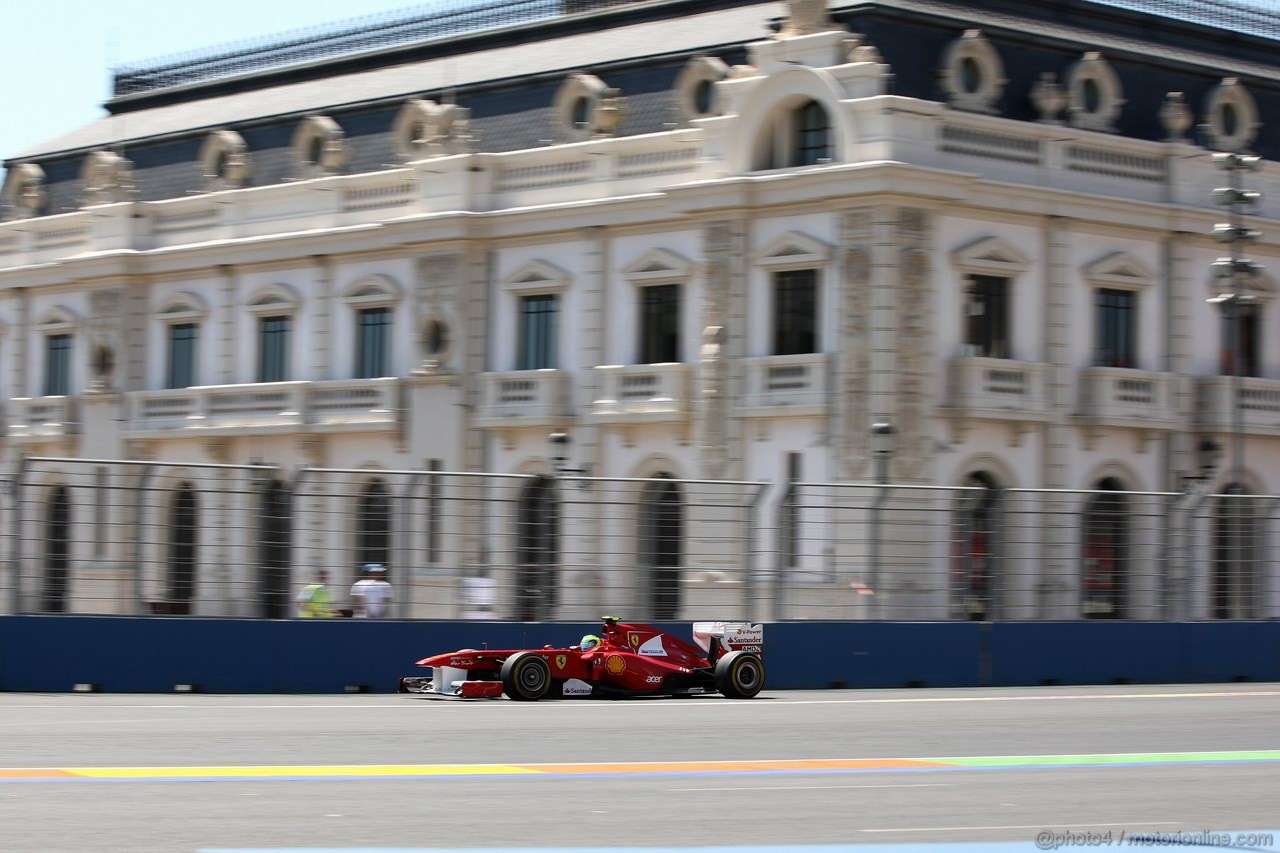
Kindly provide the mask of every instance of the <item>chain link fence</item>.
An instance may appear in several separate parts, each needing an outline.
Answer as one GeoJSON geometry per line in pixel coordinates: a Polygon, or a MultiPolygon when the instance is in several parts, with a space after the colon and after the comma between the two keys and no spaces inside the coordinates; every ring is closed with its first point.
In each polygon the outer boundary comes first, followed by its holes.
{"type": "Polygon", "coordinates": [[[325,583],[333,618],[357,613],[351,589],[366,564],[377,564],[393,590],[389,616],[410,619],[492,619],[526,621],[590,621],[609,611],[640,619],[862,620],[1258,619],[1280,617],[1276,528],[1280,497],[1261,495],[998,489],[979,481],[959,488],[888,484],[777,483],[304,468],[31,458],[12,476],[1,507],[8,551],[0,606],[7,612],[287,618],[301,615],[299,595],[310,584],[325,583]]]}

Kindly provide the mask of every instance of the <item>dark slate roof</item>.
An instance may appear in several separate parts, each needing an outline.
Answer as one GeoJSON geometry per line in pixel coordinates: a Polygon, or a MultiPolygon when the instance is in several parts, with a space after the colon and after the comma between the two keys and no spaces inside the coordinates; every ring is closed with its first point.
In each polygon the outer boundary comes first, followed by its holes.
{"type": "MultiPolygon", "coordinates": [[[[308,114],[328,114],[343,128],[353,149],[347,172],[374,171],[397,162],[390,129],[406,98],[453,99],[470,110],[476,151],[499,152],[538,147],[555,138],[550,105],[566,74],[576,70],[593,73],[628,97],[629,115],[620,132],[626,135],[657,132],[674,125],[673,81],[689,57],[703,52],[722,56],[730,65],[745,61],[745,44],[768,36],[768,25],[786,11],[782,0],[667,0],[628,6],[628,14],[611,12],[598,23],[608,31],[583,30],[584,16],[554,25],[517,27],[527,40],[513,39],[511,32],[478,36],[425,58],[378,67],[353,68],[338,59],[328,68],[266,72],[258,77],[135,96],[125,109],[13,159],[40,162],[48,178],[49,214],[79,206],[79,167],[86,152],[112,145],[134,162],[142,200],[171,198],[202,190],[196,157],[207,132],[233,126],[245,139],[254,161],[251,186],[290,180],[295,170],[290,142],[298,121],[308,114]]],[[[941,101],[938,70],[944,48],[967,28],[980,27],[1000,52],[1008,79],[999,107],[1002,115],[1027,121],[1037,118],[1028,94],[1043,70],[1061,74],[1087,50],[1101,50],[1121,79],[1127,103],[1117,124],[1120,134],[1157,140],[1165,136],[1157,117],[1165,92],[1180,90],[1198,113],[1210,89],[1224,76],[1241,76],[1265,116],[1280,113],[1280,70],[1273,41],[1077,0],[1040,5],[1018,0],[844,0],[833,15],[878,48],[892,68],[894,94],[941,101]]],[[[1257,152],[1280,159],[1280,126],[1261,128],[1257,152]]]]}

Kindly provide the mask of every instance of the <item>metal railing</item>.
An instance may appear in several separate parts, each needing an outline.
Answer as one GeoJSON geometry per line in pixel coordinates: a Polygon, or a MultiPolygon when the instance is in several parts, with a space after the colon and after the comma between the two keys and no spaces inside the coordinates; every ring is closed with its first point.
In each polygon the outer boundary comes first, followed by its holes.
{"type": "Polygon", "coordinates": [[[311,61],[400,46],[416,42],[488,30],[636,2],[640,0],[502,0],[498,2],[444,1],[330,24],[193,52],[162,57],[113,70],[113,96],[118,97],[305,63],[311,61]]]}
{"type": "Polygon", "coordinates": [[[1280,4],[1274,0],[1091,0],[1096,3],[1147,13],[1269,38],[1280,38],[1280,4]]]}
{"type": "Polygon", "coordinates": [[[412,619],[591,620],[608,611],[647,620],[736,619],[799,620],[1155,620],[1280,618],[1280,555],[1275,534],[1280,496],[1158,492],[1044,490],[850,483],[779,483],[458,473],[439,471],[271,467],[28,457],[12,477],[1,512],[8,546],[0,608],[9,612],[289,618],[299,615],[297,596],[306,585],[326,581],[335,617],[357,610],[350,590],[365,563],[381,563],[394,592],[390,616],[412,619]]]}

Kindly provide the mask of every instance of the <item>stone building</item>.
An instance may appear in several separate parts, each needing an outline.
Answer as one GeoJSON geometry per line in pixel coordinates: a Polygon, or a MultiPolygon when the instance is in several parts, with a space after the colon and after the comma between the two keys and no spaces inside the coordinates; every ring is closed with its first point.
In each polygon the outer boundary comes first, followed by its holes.
{"type": "MultiPolygon", "coordinates": [[[[1265,17],[1240,7],[1229,22],[1162,17],[1159,3],[983,0],[550,2],[515,0],[499,25],[466,14],[340,33],[309,46],[224,54],[118,72],[108,117],[8,159],[0,228],[0,372],[9,466],[24,456],[165,461],[164,485],[179,493],[185,464],[251,464],[349,469],[367,504],[390,469],[553,475],[553,431],[569,436],[568,465],[597,477],[833,483],[873,480],[872,422],[895,425],[890,481],[951,488],[1081,490],[1076,515],[1124,516],[1106,493],[1178,493],[1203,468],[1208,491],[1280,494],[1280,338],[1273,329],[1277,239],[1280,127],[1262,120],[1280,105],[1276,37],[1265,17]],[[1211,265],[1225,252],[1209,235],[1225,215],[1211,196],[1226,180],[1211,152],[1257,153],[1267,159],[1244,179],[1263,193],[1252,256],[1264,270],[1223,283],[1211,265]],[[1208,440],[1243,457],[1244,470],[1199,459],[1208,440]],[[1252,297],[1236,323],[1209,299],[1222,292],[1252,297]]],[[[1185,615],[1248,616],[1280,614],[1280,584],[1223,579],[1234,591],[1226,604],[1202,595],[1185,615]]],[[[343,523],[309,532],[347,573],[360,561],[360,510],[343,523]]],[[[991,500],[978,495],[955,507],[968,520],[961,558],[941,557],[942,575],[982,553],[991,500]]],[[[31,523],[74,517],[60,468],[43,468],[31,523]]],[[[1137,594],[1099,605],[1105,615],[1152,615],[1137,594]]],[[[197,594],[198,613],[259,613],[197,594]]],[[[546,481],[533,479],[515,497],[536,512],[546,481]]],[[[945,593],[913,614],[956,615],[945,593]]],[[[57,527],[87,565],[96,546],[57,527]]],[[[474,536],[451,559],[485,563],[474,536]]],[[[517,524],[488,534],[519,550],[517,524]]],[[[1057,542],[1068,564],[1091,545],[1057,542]]],[[[1149,563],[1160,556],[1143,544],[1124,558],[1149,563]]]]}

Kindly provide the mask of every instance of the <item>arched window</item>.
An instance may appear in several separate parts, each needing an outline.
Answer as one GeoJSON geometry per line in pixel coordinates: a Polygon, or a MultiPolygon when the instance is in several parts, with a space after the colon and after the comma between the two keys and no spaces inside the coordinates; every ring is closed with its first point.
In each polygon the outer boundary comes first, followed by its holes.
{"type": "Polygon", "coordinates": [[[261,604],[261,616],[265,618],[286,618],[289,614],[289,586],[291,562],[292,503],[290,495],[284,484],[274,479],[265,489],[262,497],[259,548],[259,596],[261,604]]]}
{"type": "Polygon", "coordinates": [[[808,166],[832,160],[830,123],[825,109],[815,101],[808,101],[798,111],[796,124],[797,128],[796,161],[794,165],[801,166],[808,166]]]}
{"type": "Polygon", "coordinates": [[[169,531],[168,578],[166,596],[169,614],[186,615],[190,613],[196,585],[198,544],[198,504],[196,494],[190,483],[184,483],[178,488],[171,507],[169,531]]]}
{"type": "Polygon", "coordinates": [[[1257,565],[1260,527],[1256,504],[1245,496],[1246,490],[1240,483],[1233,483],[1226,488],[1214,507],[1213,562],[1211,597],[1213,619],[1238,619],[1253,618],[1256,614],[1256,601],[1259,591],[1257,565]]]}
{"type": "Polygon", "coordinates": [[[683,564],[683,504],[680,486],[672,480],[670,474],[662,473],[645,486],[642,500],[639,533],[641,564],[647,572],[648,596],[648,610],[654,620],[673,620],[679,618],[681,603],[681,568],[683,564]]]}
{"type": "Polygon", "coordinates": [[[45,568],[41,608],[43,612],[55,613],[67,611],[67,592],[70,563],[72,508],[68,489],[64,486],[57,486],[48,500],[45,539],[45,568]]]}
{"type": "Polygon", "coordinates": [[[976,621],[988,621],[994,617],[994,599],[998,569],[997,530],[999,507],[998,485],[992,476],[985,472],[976,472],[968,477],[963,485],[969,488],[958,497],[953,516],[951,587],[951,617],[976,621]]]}
{"type": "Polygon", "coordinates": [[[361,490],[357,511],[357,567],[372,563],[381,564],[387,572],[382,579],[390,581],[392,549],[392,527],[390,494],[383,479],[373,479],[361,490]]]}
{"type": "Polygon", "coordinates": [[[1086,618],[1125,618],[1128,600],[1130,538],[1128,501],[1121,491],[1122,485],[1112,477],[1101,481],[1096,488],[1100,493],[1089,497],[1084,511],[1081,561],[1082,613],[1086,618]]]}
{"type": "Polygon", "coordinates": [[[558,598],[559,526],[558,496],[553,482],[548,477],[537,477],[522,488],[517,504],[517,619],[521,621],[541,621],[553,617],[558,598]]]}

